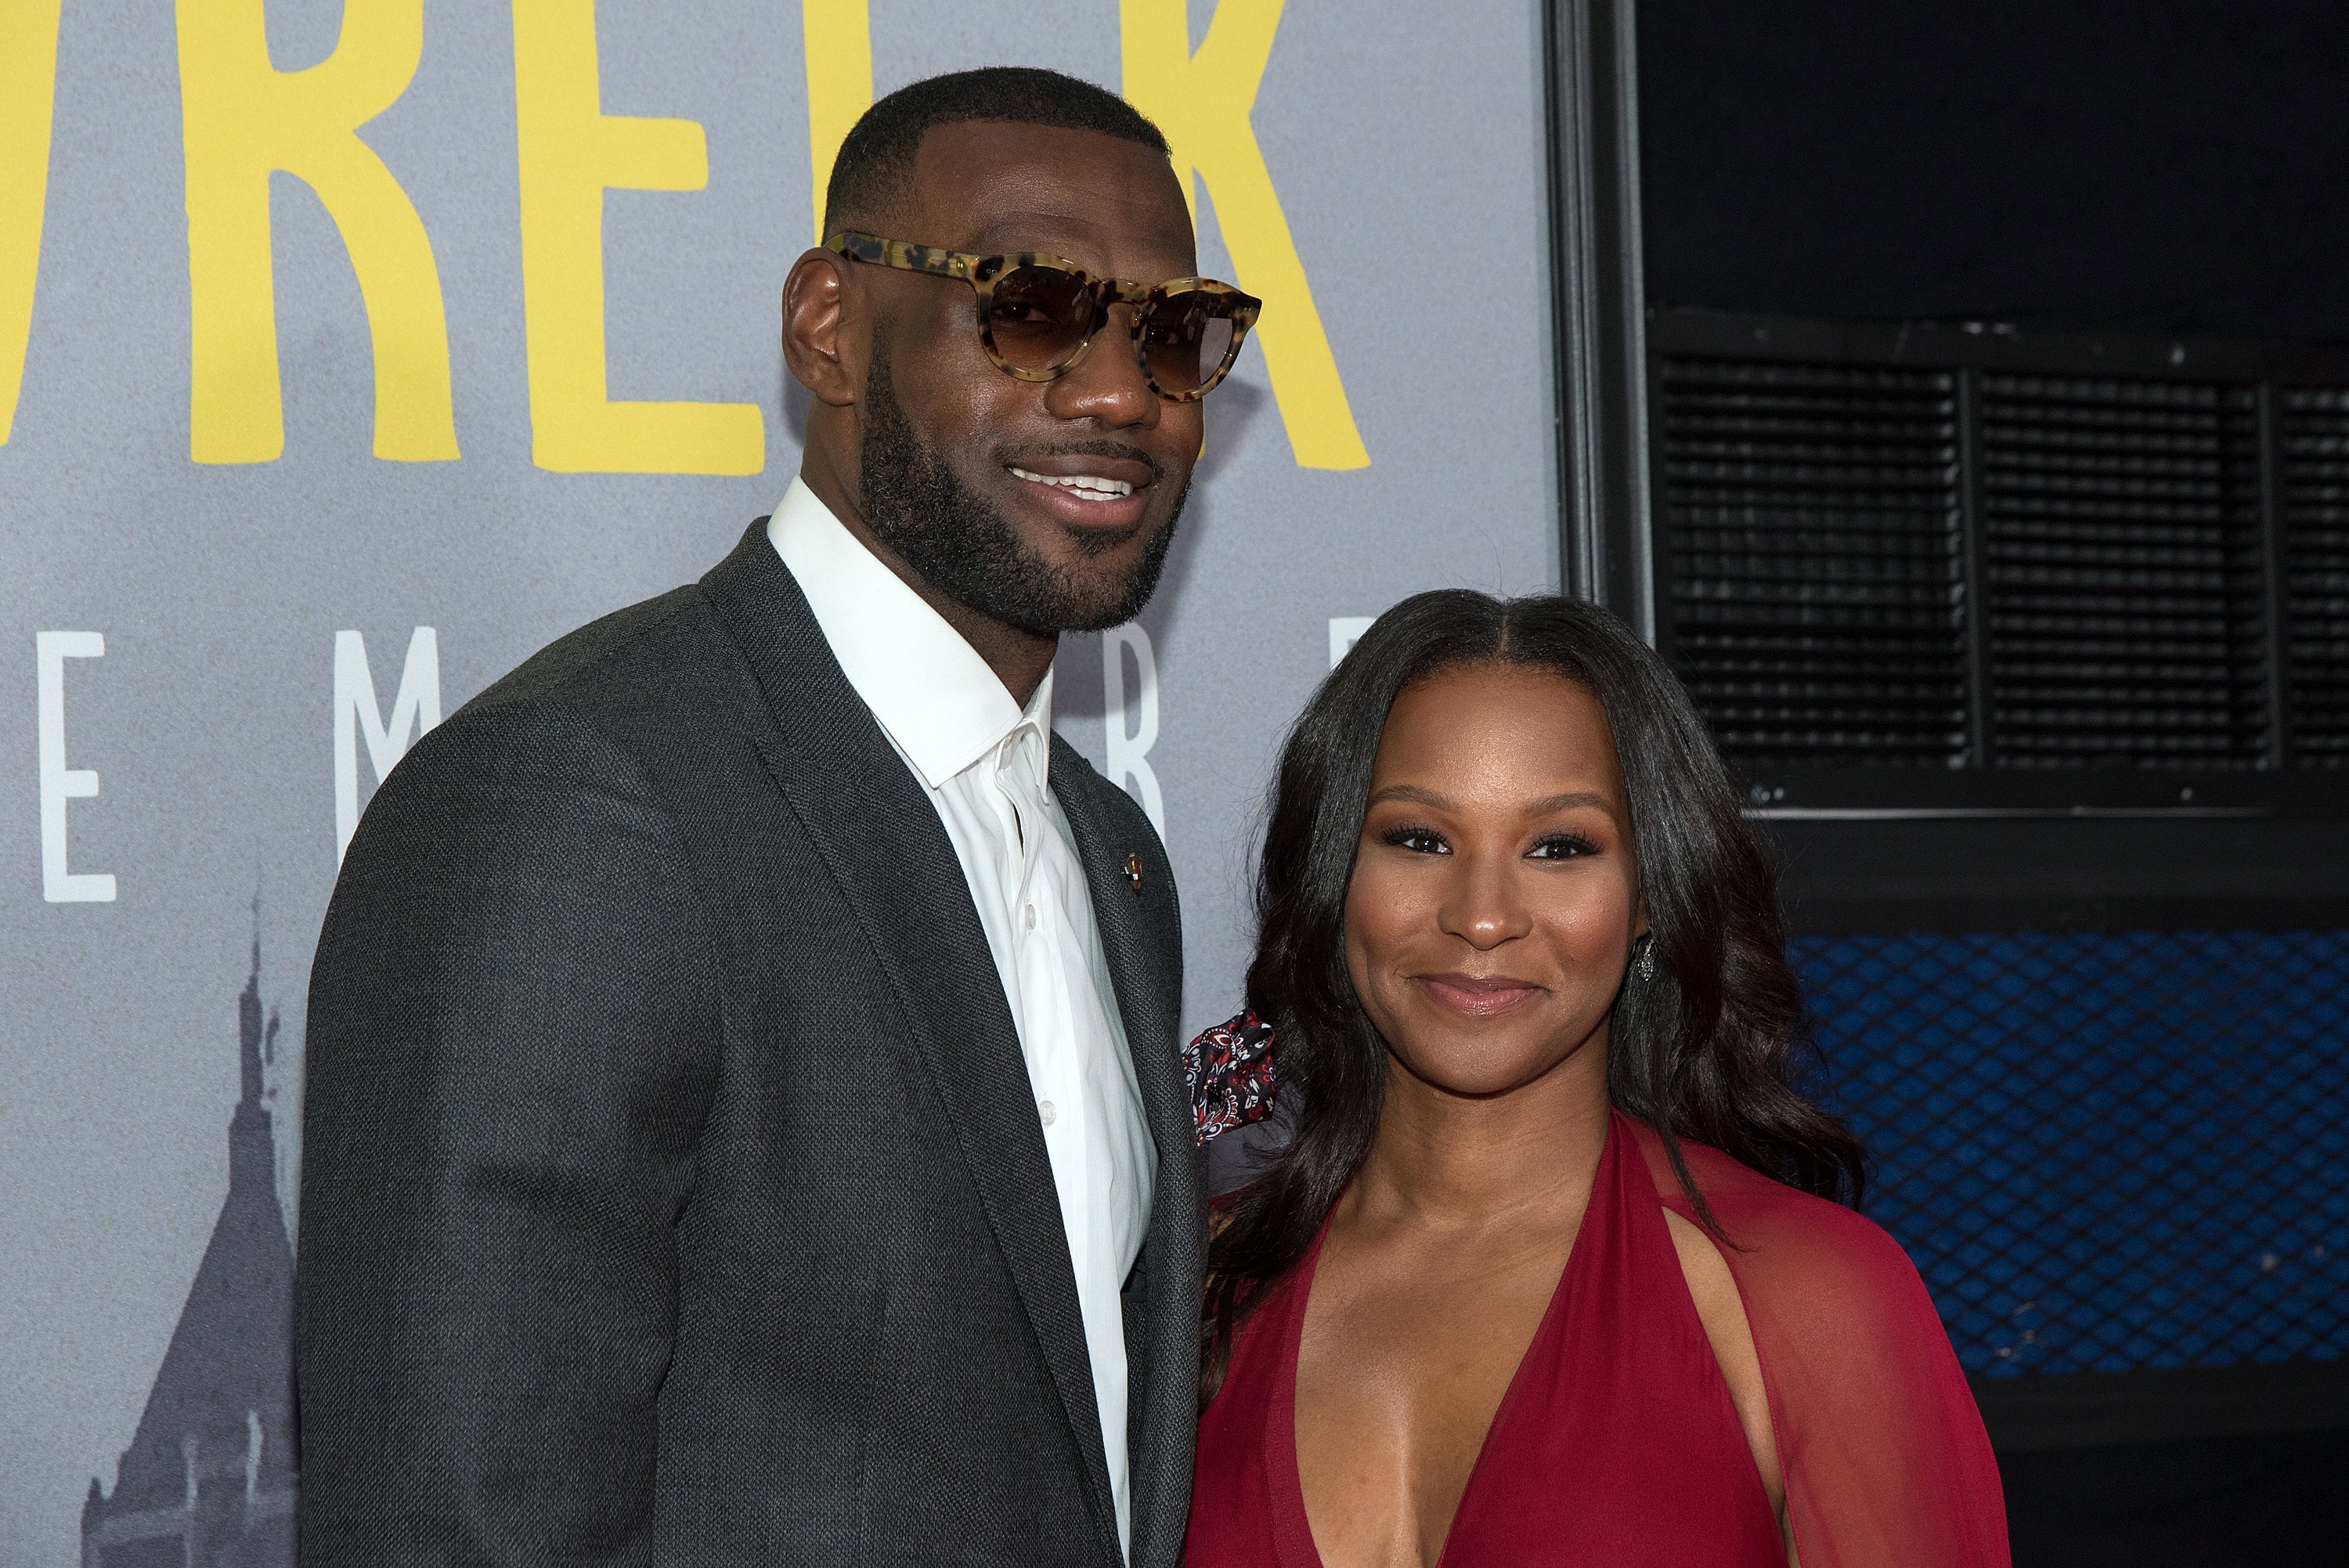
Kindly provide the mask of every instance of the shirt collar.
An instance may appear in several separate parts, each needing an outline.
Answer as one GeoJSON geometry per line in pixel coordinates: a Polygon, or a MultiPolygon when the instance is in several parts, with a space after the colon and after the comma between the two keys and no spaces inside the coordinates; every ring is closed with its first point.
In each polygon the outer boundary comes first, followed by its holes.
{"type": "Polygon", "coordinates": [[[937,612],[858,540],[802,480],[795,477],[770,520],[767,537],[800,587],[845,676],[890,738],[931,789],[936,789],[1030,724],[1041,740],[1050,732],[1052,674],[1049,669],[1023,710],[982,657],[937,612]]]}

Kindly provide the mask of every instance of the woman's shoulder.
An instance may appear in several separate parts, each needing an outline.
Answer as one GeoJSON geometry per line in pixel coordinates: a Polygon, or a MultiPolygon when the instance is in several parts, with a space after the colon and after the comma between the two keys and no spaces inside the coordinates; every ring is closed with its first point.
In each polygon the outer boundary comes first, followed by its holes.
{"type": "MultiPolygon", "coordinates": [[[[1679,1145],[1691,1176],[1717,1221],[1730,1263],[1749,1291],[1764,1278],[1799,1286],[1813,1312],[1834,1316],[1904,1315],[1922,1306],[1932,1316],[1918,1271],[1899,1242],[1879,1225],[1848,1207],[1787,1185],[1745,1165],[1717,1148],[1683,1138],[1679,1145]]],[[[1661,1202],[1685,1219],[1702,1222],[1678,1181],[1661,1140],[1651,1128],[1631,1120],[1661,1202]]]]}
{"type": "MultiPolygon", "coordinates": [[[[1800,1558],[1809,1563],[1899,1563],[1906,1568],[2004,1568],[2007,1559],[1998,1470],[1964,1377],[1919,1273],[1891,1234],[1854,1211],[1773,1180],[1713,1147],[1682,1139],[1679,1146],[1694,1183],[1721,1225],[1715,1243],[1735,1282],[1764,1383],[1800,1558]]],[[[1634,1120],[1630,1123],[1662,1204],[1685,1219],[1697,1218],[1657,1134],[1634,1120]]]]}

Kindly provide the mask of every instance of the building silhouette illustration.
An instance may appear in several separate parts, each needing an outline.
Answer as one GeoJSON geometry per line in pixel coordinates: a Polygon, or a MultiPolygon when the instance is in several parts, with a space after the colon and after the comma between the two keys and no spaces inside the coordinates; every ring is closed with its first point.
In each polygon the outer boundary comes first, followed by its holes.
{"type": "Polygon", "coordinates": [[[230,1121],[230,1188],[130,1444],[121,1456],[110,1495],[93,1478],[83,1511],[81,1568],[294,1568],[295,1458],[290,1346],[293,1253],[276,1188],[274,1139],[262,1079],[264,1058],[274,1057],[278,1022],[274,1011],[264,1023],[256,937],[252,975],[238,1002],[242,1095],[230,1121]]]}

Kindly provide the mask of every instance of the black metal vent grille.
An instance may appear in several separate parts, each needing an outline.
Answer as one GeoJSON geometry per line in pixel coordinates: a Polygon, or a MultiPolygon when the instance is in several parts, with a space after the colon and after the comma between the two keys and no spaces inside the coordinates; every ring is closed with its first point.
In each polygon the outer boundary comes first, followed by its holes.
{"type": "Polygon", "coordinates": [[[2256,766],[2267,753],[2267,720],[2258,398],[2254,388],[2155,380],[1984,373],[1980,379],[1980,486],[1992,755],[2008,767],[2150,764],[2199,768],[2256,766]]]}
{"type": "Polygon", "coordinates": [[[2301,767],[2349,768],[2349,391],[2294,388],[2281,396],[2280,483],[2284,587],[2283,649],[2290,756],[2301,767]]]}
{"type": "Polygon", "coordinates": [[[1759,808],[1779,811],[2102,808],[2250,811],[2345,810],[2317,770],[2349,769],[2349,354],[2318,348],[2030,335],[1995,326],[1908,326],[1669,313],[1649,323],[1656,642],[1693,695],[1759,808]]]}
{"type": "Polygon", "coordinates": [[[1949,371],[1686,360],[1664,364],[1661,476],[1667,513],[1674,663],[1727,747],[1740,758],[1800,763],[1848,758],[1957,765],[1967,756],[1967,646],[1961,589],[1957,380],[1949,371]]]}

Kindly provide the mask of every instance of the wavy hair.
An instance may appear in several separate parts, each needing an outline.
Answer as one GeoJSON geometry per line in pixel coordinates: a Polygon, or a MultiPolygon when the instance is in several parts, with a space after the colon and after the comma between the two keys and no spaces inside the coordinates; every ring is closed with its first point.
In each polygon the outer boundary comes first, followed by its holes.
{"type": "Polygon", "coordinates": [[[1344,912],[1378,748],[1395,697],[1419,679],[1464,665],[1495,665],[1551,672],[1590,689],[1605,706],[1626,790],[1656,974],[1619,992],[1609,1023],[1608,1077],[1611,1104],[1654,1128],[1693,1207],[1717,1238],[1722,1233],[1687,1169],[1681,1140],[1709,1143],[1767,1177],[1857,1207],[1866,1184],[1866,1153],[1844,1124],[1799,1093],[1795,1078],[1812,1045],[1798,985],[1785,955],[1785,928],[1772,864],[1742,814],[1738,789],[1687,693],[1654,653],[1603,608],[1556,595],[1502,601],[1473,591],[1445,590],[1413,595],[1382,614],[1318,690],[1286,740],[1273,785],[1256,889],[1258,942],[1247,978],[1247,1006],[1274,1028],[1281,1093],[1299,1102],[1290,1140],[1225,1207],[1210,1246],[1206,1317],[1207,1393],[1219,1384],[1235,1327],[1265,1288],[1295,1266],[1369,1150],[1381,1114],[1388,1048],[1356,996],[1346,961],[1344,912]]]}

